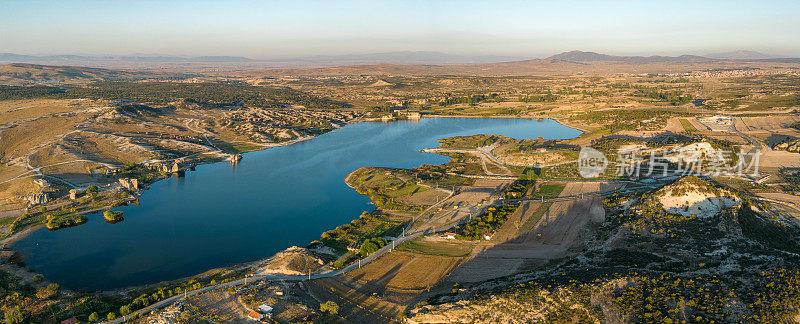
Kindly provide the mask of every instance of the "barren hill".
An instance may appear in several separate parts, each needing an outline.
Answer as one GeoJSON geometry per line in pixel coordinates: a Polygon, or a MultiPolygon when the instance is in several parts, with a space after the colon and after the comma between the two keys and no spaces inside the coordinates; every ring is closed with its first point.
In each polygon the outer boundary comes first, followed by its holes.
{"type": "Polygon", "coordinates": [[[668,56],[650,56],[646,57],[642,56],[616,56],[590,52],[576,51],[575,51],[561,53],[547,58],[549,59],[556,60],[562,60],[582,62],[604,61],[613,62],[644,63],[673,62],[683,62],[687,63],[704,62],[711,62],[716,60],[714,59],[700,56],[690,55],[683,55],[674,57],[668,56]]]}
{"type": "Polygon", "coordinates": [[[0,84],[26,84],[52,82],[75,83],[82,83],[94,81],[132,79],[140,79],[159,76],[159,74],[147,72],[141,72],[72,66],[51,66],[22,63],[10,63],[12,64],[0,65],[0,84]]]}

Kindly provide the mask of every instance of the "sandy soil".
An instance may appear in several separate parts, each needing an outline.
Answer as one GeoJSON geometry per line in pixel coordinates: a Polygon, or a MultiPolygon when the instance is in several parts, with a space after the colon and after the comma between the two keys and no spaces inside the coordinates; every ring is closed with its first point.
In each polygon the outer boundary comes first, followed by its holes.
{"type": "Polygon", "coordinates": [[[744,132],[748,132],[767,131],[772,132],[779,131],[786,128],[789,125],[796,122],[800,122],[800,116],[788,115],[771,115],[773,116],[753,117],[737,117],[736,123],[737,127],[744,132]]]}
{"type": "Polygon", "coordinates": [[[795,153],[783,151],[769,150],[762,150],[762,154],[759,160],[759,166],[765,170],[763,171],[771,171],[775,169],[786,167],[800,167],[800,153],[795,153]]]}
{"type": "Polygon", "coordinates": [[[248,318],[247,316],[250,310],[241,303],[235,295],[232,295],[225,290],[211,290],[211,291],[192,297],[185,301],[186,304],[198,307],[204,313],[212,315],[216,319],[224,321],[226,323],[259,323],[248,318]]]}
{"type": "MultiPolygon", "coordinates": [[[[475,282],[487,280],[513,274],[523,267],[529,267],[533,264],[543,264],[547,260],[565,255],[569,248],[581,240],[579,236],[580,231],[589,221],[593,213],[602,212],[602,208],[597,208],[601,203],[601,198],[589,198],[554,203],[531,232],[522,235],[512,240],[497,244],[493,242],[481,244],[473,252],[474,258],[459,266],[447,280],[455,282],[475,282]]],[[[567,184],[560,196],[564,196],[612,189],[616,184],[575,182],[567,184]]],[[[510,221],[505,223],[498,233],[513,232],[517,229],[514,221],[518,216],[521,223],[534,215],[536,208],[523,206],[518,211],[521,215],[513,214],[510,221]]],[[[503,236],[511,236],[507,234],[499,234],[503,236]]]]}
{"type": "Polygon", "coordinates": [[[349,272],[346,277],[362,284],[378,286],[391,289],[404,291],[413,290],[423,290],[434,285],[445,276],[460,262],[460,258],[429,256],[396,251],[382,256],[359,269],[349,272]]]}
{"type": "Polygon", "coordinates": [[[294,246],[276,254],[268,264],[260,269],[259,272],[263,274],[301,275],[308,273],[308,271],[314,271],[320,267],[323,263],[323,261],[313,256],[304,248],[294,246]]]}
{"type": "Polygon", "coordinates": [[[464,218],[477,212],[483,207],[487,206],[497,196],[491,197],[513,182],[506,180],[477,179],[473,185],[465,188],[463,191],[455,195],[440,205],[441,209],[434,209],[432,215],[424,216],[429,221],[419,223],[418,228],[438,228],[464,218]],[[478,207],[477,204],[482,204],[482,207],[478,207]]]}

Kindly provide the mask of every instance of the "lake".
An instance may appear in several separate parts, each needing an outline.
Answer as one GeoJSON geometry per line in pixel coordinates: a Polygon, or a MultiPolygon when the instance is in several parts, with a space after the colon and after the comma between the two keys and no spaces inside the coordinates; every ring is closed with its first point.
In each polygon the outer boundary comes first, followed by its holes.
{"type": "Polygon", "coordinates": [[[80,226],[56,231],[38,230],[12,246],[25,257],[26,266],[68,289],[106,290],[153,283],[194,275],[210,269],[266,258],[292,245],[303,246],[320,237],[321,233],[347,223],[373,208],[367,197],[358,194],[343,182],[345,175],[361,166],[411,168],[424,164],[446,163],[450,158],[418,151],[438,146],[438,139],[458,135],[495,134],[518,138],[564,139],[578,136],[581,132],[550,120],[447,118],[425,118],[418,121],[402,121],[387,123],[355,123],[301,143],[249,153],[235,167],[226,162],[198,166],[195,172],[187,172],[185,177],[166,179],[153,184],[141,196],[140,205],[115,208],[124,211],[124,222],[107,224],[101,214],[89,215],[89,222],[80,226]]]}

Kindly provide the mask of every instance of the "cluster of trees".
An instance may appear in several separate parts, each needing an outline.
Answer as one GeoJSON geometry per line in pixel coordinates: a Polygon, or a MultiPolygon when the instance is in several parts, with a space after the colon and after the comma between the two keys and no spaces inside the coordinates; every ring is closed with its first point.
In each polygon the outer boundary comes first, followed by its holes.
{"type": "Polygon", "coordinates": [[[557,95],[547,92],[549,93],[519,96],[518,101],[522,102],[533,103],[548,103],[557,101],[560,97],[557,95]]]}
{"type": "Polygon", "coordinates": [[[361,245],[359,252],[361,257],[365,257],[377,251],[381,248],[388,244],[387,240],[381,237],[374,237],[365,240],[361,245]]]}
{"type": "Polygon", "coordinates": [[[697,114],[666,109],[618,109],[616,110],[604,111],[592,110],[580,116],[590,122],[604,125],[604,128],[612,131],[625,130],[655,130],[660,129],[665,126],[667,119],[674,117],[685,117],[694,116],[697,114]]]}
{"type": "Polygon", "coordinates": [[[481,214],[473,218],[463,225],[457,228],[457,238],[467,240],[479,240],[486,234],[490,233],[500,228],[505,223],[508,218],[518,207],[520,203],[510,203],[495,207],[489,207],[481,214]]]}
{"type": "Polygon", "coordinates": [[[443,148],[474,148],[499,143],[505,143],[515,141],[508,137],[497,135],[490,135],[478,134],[480,135],[462,136],[457,136],[439,139],[440,146],[443,148]]]}
{"type": "Polygon", "coordinates": [[[0,270],[0,321],[7,323],[55,323],[75,316],[79,321],[96,323],[102,320],[111,320],[121,316],[128,315],[137,310],[169,297],[183,293],[184,291],[193,290],[241,277],[246,271],[221,270],[211,275],[204,277],[145,290],[140,296],[134,298],[87,292],[74,292],[67,294],[61,294],[59,284],[43,284],[44,278],[40,275],[35,275],[31,281],[23,281],[18,277],[0,270]]]}
{"type": "Polygon", "coordinates": [[[446,106],[465,103],[471,105],[473,105],[481,102],[499,100],[498,94],[493,93],[488,95],[483,94],[479,94],[467,96],[453,97],[448,97],[438,102],[438,106],[446,106]]]}
{"type": "Polygon", "coordinates": [[[84,215],[73,214],[71,215],[66,215],[60,216],[50,215],[46,220],[45,224],[48,230],[53,230],[80,225],[87,222],[88,218],[84,215]]]}
{"type": "Polygon", "coordinates": [[[737,276],[712,274],[684,275],[667,272],[615,272],[603,273],[602,269],[596,269],[593,274],[586,278],[575,279],[575,273],[560,271],[554,276],[508,287],[497,295],[477,295],[471,302],[477,304],[487,304],[505,299],[514,300],[506,305],[519,305],[519,309],[509,310],[534,313],[545,317],[547,322],[606,322],[624,318],[626,322],[657,323],[718,323],[735,322],[774,323],[791,322],[800,306],[800,272],[795,268],[775,268],[761,273],[741,273],[737,276]]]}
{"type": "Polygon", "coordinates": [[[441,180],[447,176],[447,167],[443,165],[437,165],[423,164],[418,167],[411,170],[411,175],[416,178],[420,179],[424,181],[436,181],[441,180]]]}
{"type": "Polygon", "coordinates": [[[106,221],[113,224],[121,221],[124,220],[122,211],[118,211],[108,210],[103,213],[103,215],[106,221]]]}
{"type": "Polygon", "coordinates": [[[47,98],[64,96],[65,90],[60,88],[42,85],[26,86],[16,86],[0,85],[0,100],[30,99],[31,98],[47,98]]]}
{"type": "Polygon", "coordinates": [[[681,91],[676,90],[674,91],[667,91],[652,87],[642,86],[634,86],[635,91],[633,95],[635,96],[648,98],[667,102],[673,105],[677,106],[685,104],[695,100],[691,94],[686,94],[681,91]]]}
{"type": "Polygon", "coordinates": [[[122,99],[145,103],[168,104],[182,99],[190,103],[196,103],[204,105],[227,105],[266,108],[282,108],[288,105],[297,105],[312,109],[337,109],[350,108],[349,104],[315,96],[294,89],[282,87],[261,87],[242,84],[208,83],[140,82],[103,81],[92,83],[84,87],[69,87],[61,88],[38,85],[34,86],[0,86],[0,99],[66,98],[110,99],[111,100],[122,99]]]}
{"type": "Polygon", "coordinates": [[[535,184],[535,180],[517,180],[509,186],[505,193],[505,197],[510,199],[514,199],[523,198],[529,189],[535,184]]]}
{"type": "Polygon", "coordinates": [[[320,240],[325,245],[331,247],[341,252],[346,251],[348,246],[352,243],[357,242],[367,241],[373,238],[379,238],[383,236],[391,235],[398,231],[402,223],[390,220],[387,215],[383,214],[378,211],[371,212],[373,213],[363,212],[359,218],[354,220],[349,224],[342,225],[323,233],[320,240]],[[372,227],[368,230],[365,228],[372,227]]]}

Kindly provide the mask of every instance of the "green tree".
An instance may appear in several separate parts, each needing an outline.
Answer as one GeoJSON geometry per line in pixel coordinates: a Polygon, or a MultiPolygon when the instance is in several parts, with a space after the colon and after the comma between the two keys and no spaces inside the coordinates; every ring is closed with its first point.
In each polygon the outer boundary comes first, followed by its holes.
{"type": "Polygon", "coordinates": [[[332,301],[326,301],[326,302],[320,305],[320,311],[324,313],[328,313],[329,314],[334,315],[338,314],[339,305],[332,301]]]}
{"type": "Polygon", "coordinates": [[[88,194],[92,194],[97,192],[98,191],[98,187],[93,185],[91,185],[87,187],[86,192],[88,194]]]}
{"type": "Polygon", "coordinates": [[[130,308],[126,305],[124,305],[120,307],[120,314],[124,316],[127,315],[131,313],[130,308]]]}
{"type": "Polygon", "coordinates": [[[110,314],[109,312],[106,318],[107,321],[111,321],[116,319],[117,317],[115,313],[114,312],[110,312],[110,314]]]}
{"type": "Polygon", "coordinates": [[[89,322],[95,322],[99,321],[99,316],[97,312],[92,312],[88,317],[89,322]]]}
{"type": "Polygon", "coordinates": [[[366,241],[361,245],[360,250],[359,252],[362,257],[365,257],[370,254],[373,253],[378,250],[378,249],[377,245],[370,241],[366,241]]]}

